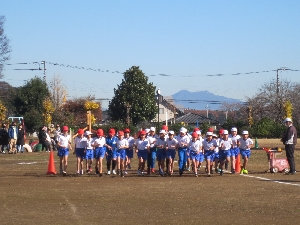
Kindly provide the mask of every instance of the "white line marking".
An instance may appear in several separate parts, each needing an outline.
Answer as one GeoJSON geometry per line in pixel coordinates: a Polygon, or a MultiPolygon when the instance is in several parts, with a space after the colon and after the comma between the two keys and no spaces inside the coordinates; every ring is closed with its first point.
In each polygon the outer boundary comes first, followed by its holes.
{"type": "Polygon", "coordinates": [[[240,175],[245,177],[256,178],[258,179],[270,181],[276,183],[289,185],[296,186],[300,186],[300,184],[290,183],[291,182],[286,182],[275,180],[270,179],[262,177],[249,175],[241,174],[240,175]]]}
{"type": "Polygon", "coordinates": [[[22,163],[16,163],[22,165],[26,164],[27,165],[36,164],[38,162],[26,162],[28,163],[24,162],[20,162],[22,163]]]}

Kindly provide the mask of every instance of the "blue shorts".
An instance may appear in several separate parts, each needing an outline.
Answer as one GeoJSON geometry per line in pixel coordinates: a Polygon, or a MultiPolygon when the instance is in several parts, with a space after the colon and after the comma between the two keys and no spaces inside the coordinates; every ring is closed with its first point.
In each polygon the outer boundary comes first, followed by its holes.
{"type": "Polygon", "coordinates": [[[106,152],[106,148],[104,147],[97,147],[95,150],[95,157],[96,159],[103,158],[104,158],[106,152]]]}
{"type": "Polygon", "coordinates": [[[61,148],[59,147],[58,149],[57,156],[62,157],[70,155],[69,154],[69,149],[67,148],[61,148]]]}
{"type": "Polygon", "coordinates": [[[214,160],[214,156],[215,152],[212,150],[205,150],[204,152],[204,156],[205,160],[215,161],[214,160]]]}
{"type": "Polygon", "coordinates": [[[157,162],[158,161],[165,160],[166,156],[166,150],[164,149],[158,149],[156,153],[157,162]]]}
{"type": "Polygon", "coordinates": [[[174,160],[176,154],[176,150],[174,149],[168,149],[166,152],[166,158],[168,158],[174,160]]]}
{"type": "Polygon", "coordinates": [[[250,150],[241,150],[240,152],[243,159],[246,157],[249,159],[250,158],[251,152],[250,150]]]}
{"type": "Polygon", "coordinates": [[[138,150],[138,151],[137,155],[139,159],[142,158],[143,160],[147,160],[148,153],[147,150],[138,150]]]}
{"type": "Polygon", "coordinates": [[[238,148],[231,148],[230,151],[231,156],[233,157],[233,156],[237,157],[238,155],[239,153],[240,155],[240,149],[238,148]]]}
{"type": "Polygon", "coordinates": [[[117,158],[120,157],[120,159],[125,160],[126,158],[126,150],[124,149],[120,149],[116,150],[116,156],[117,158]]]}
{"type": "Polygon", "coordinates": [[[230,150],[220,150],[219,153],[220,158],[219,156],[220,160],[221,161],[227,160],[226,159],[226,158],[231,156],[231,154],[230,150]]]}
{"type": "Polygon", "coordinates": [[[94,150],[92,149],[86,149],[86,154],[85,159],[93,159],[94,157],[94,150]]]}
{"type": "Polygon", "coordinates": [[[215,152],[214,155],[214,161],[219,160],[220,155],[219,152],[215,152]]]}
{"type": "Polygon", "coordinates": [[[81,159],[85,158],[85,148],[77,148],[75,149],[76,157],[81,158],[83,158],[81,159]]]}
{"type": "Polygon", "coordinates": [[[199,154],[199,160],[198,160],[201,164],[204,160],[204,153],[203,155],[202,150],[199,154]]]}
{"type": "Polygon", "coordinates": [[[200,153],[197,154],[195,151],[190,151],[190,152],[189,156],[191,160],[199,161],[199,157],[200,153]]]}
{"type": "Polygon", "coordinates": [[[133,158],[133,149],[126,149],[126,156],[129,158],[133,158]]]}
{"type": "Polygon", "coordinates": [[[105,151],[107,152],[106,160],[109,161],[113,160],[111,159],[116,159],[117,158],[116,154],[116,150],[109,150],[105,151]]]}

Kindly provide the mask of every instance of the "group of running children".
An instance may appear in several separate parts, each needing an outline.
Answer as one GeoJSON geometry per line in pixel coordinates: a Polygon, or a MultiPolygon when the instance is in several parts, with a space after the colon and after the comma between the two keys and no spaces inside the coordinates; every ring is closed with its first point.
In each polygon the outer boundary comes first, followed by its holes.
{"type": "MultiPolygon", "coordinates": [[[[132,137],[128,128],[121,130],[116,133],[114,129],[110,129],[106,137],[102,129],[98,129],[94,138],[91,132],[79,129],[74,140],[75,149],[72,153],[76,155],[77,161],[77,170],[76,175],[80,175],[84,174],[84,168],[83,161],[86,159],[85,170],[88,175],[92,172],[93,159],[96,159],[95,169],[95,173],[101,177],[103,173],[103,159],[106,158],[107,175],[111,174],[112,167],[112,174],[116,174],[124,177],[131,168],[131,161],[136,151],[138,159],[138,175],[144,176],[146,174],[155,173],[155,161],[157,161],[159,175],[163,176],[167,175],[171,177],[174,173],[174,162],[176,151],[178,154],[178,159],[179,175],[182,176],[185,170],[188,171],[192,170],[195,176],[198,177],[198,173],[204,160],[206,161],[205,171],[209,177],[214,172],[213,165],[216,173],[223,175],[225,169],[227,172],[229,163],[231,163],[231,173],[235,175],[235,160],[240,153],[243,159],[243,164],[240,173],[244,174],[248,173],[246,166],[251,153],[249,149],[253,146],[253,141],[249,137],[248,131],[243,131],[241,136],[237,134],[237,128],[233,127],[229,135],[228,130],[220,129],[218,135],[214,134],[210,128],[203,139],[200,128],[195,128],[191,134],[188,133],[186,128],[182,127],[177,136],[173,130],[168,132],[168,128],[165,124],[157,135],[154,127],[139,131],[136,136],[132,137]],[[145,170],[146,164],[147,160],[147,170],[145,170]]],[[[66,175],[69,151],[72,151],[71,142],[71,138],[68,132],[69,130],[67,126],[62,126],[62,132],[58,138],[58,155],[60,158],[60,174],[66,175]]]]}

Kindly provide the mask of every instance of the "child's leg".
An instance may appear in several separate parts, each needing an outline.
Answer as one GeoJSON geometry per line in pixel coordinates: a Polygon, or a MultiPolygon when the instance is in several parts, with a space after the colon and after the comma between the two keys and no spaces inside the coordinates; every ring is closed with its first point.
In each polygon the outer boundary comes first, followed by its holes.
{"type": "Polygon", "coordinates": [[[117,164],[117,170],[120,170],[120,159],[121,161],[120,156],[118,156],[116,160],[117,164]]]}
{"type": "Polygon", "coordinates": [[[209,160],[207,157],[206,162],[207,173],[210,174],[211,171],[210,170],[211,163],[210,158],[209,160]]]}
{"type": "Polygon", "coordinates": [[[171,173],[172,169],[173,171],[172,165],[173,161],[172,163],[172,158],[168,158],[169,163],[168,166],[168,171],[170,175],[171,173]]]}
{"type": "Polygon", "coordinates": [[[59,161],[60,165],[60,173],[64,172],[63,171],[63,157],[60,157],[59,161]]]}
{"type": "Polygon", "coordinates": [[[163,159],[160,161],[160,165],[162,172],[164,172],[165,166],[165,159],[163,159]]]}
{"type": "Polygon", "coordinates": [[[63,157],[64,167],[64,171],[67,171],[68,157],[69,156],[65,156],[63,157]]]}
{"type": "Polygon", "coordinates": [[[235,170],[235,166],[236,158],[234,154],[233,156],[231,156],[230,160],[231,158],[231,169],[234,170],[235,170]]]}
{"type": "Polygon", "coordinates": [[[247,170],[246,169],[246,168],[248,161],[248,157],[246,156],[245,155],[243,165],[243,169],[247,170]]]}
{"type": "Polygon", "coordinates": [[[102,167],[103,162],[103,158],[101,157],[100,156],[98,161],[99,167],[99,173],[102,174],[102,169],[103,165],[102,167]]]}
{"type": "Polygon", "coordinates": [[[77,157],[77,173],[81,172],[80,171],[80,165],[81,161],[80,163],[81,159],[80,157],[77,157]]]}

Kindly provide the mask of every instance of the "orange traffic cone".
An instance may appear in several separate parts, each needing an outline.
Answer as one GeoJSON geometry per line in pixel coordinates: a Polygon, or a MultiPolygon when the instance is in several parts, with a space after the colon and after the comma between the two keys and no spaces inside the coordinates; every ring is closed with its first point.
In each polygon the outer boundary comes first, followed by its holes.
{"type": "Polygon", "coordinates": [[[50,152],[48,167],[48,172],[46,173],[47,175],[52,174],[56,175],[54,174],[56,174],[56,171],[54,163],[54,157],[52,149],[50,152]]]}
{"type": "Polygon", "coordinates": [[[236,173],[240,173],[241,169],[240,162],[240,154],[238,154],[237,158],[236,156],[235,170],[236,173]]]}

